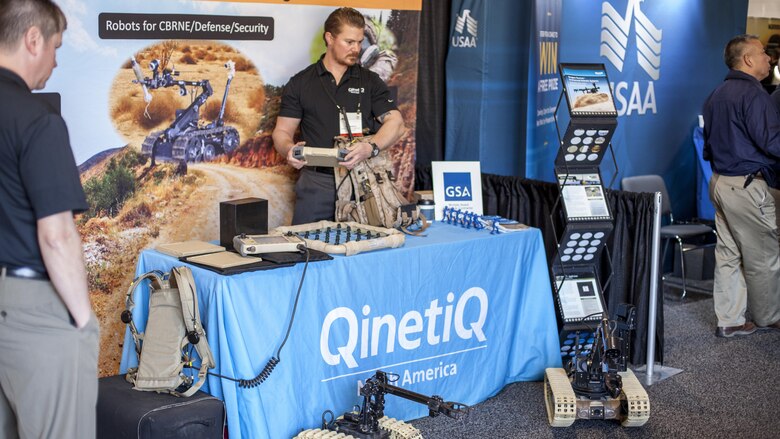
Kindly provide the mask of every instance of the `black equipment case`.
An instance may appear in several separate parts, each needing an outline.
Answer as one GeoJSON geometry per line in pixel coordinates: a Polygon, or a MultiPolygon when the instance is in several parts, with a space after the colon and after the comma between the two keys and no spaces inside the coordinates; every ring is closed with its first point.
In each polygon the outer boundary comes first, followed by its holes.
{"type": "Polygon", "coordinates": [[[188,398],[182,398],[167,394],[133,390],[132,385],[125,380],[124,375],[100,378],[97,411],[97,439],[147,439],[176,438],[223,439],[226,413],[223,402],[219,399],[200,391],[188,398]]]}

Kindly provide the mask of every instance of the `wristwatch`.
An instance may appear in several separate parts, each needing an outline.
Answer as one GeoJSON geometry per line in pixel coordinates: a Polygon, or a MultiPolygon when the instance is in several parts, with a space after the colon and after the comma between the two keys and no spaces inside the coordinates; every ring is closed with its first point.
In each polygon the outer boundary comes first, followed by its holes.
{"type": "Polygon", "coordinates": [[[372,146],[372,150],[371,155],[372,158],[378,156],[380,152],[380,150],[376,143],[372,142],[368,142],[370,143],[368,144],[372,146]]]}

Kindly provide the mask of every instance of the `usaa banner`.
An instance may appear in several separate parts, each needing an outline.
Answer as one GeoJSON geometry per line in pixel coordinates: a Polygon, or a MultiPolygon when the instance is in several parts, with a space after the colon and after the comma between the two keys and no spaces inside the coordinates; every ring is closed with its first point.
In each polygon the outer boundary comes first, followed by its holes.
{"type": "Polygon", "coordinates": [[[473,127],[480,127],[483,115],[485,70],[484,65],[486,59],[484,37],[485,18],[487,5],[481,0],[462,0],[453,2],[450,24],[450,37],[446,61],[446,90],[447,98],[445,159],[450,160],[480,160],[480,146],[483,138],[481,129],[469,129],[473,127]]]}
{"type": "Polygon", "coordinates": [[[528,72],[532,2],[495,2],[472,0],[453,1],[446,64],[446,133],[445,158],[449,160],[480,161],[482,172],[503,175],[520,175],[525,169],[525,153],[519,145],[526,135],[526,114],[528,110],[528,72]]]}
{"type": "Polygon", "coordinates": [[[377,73],[397,95],[397,103],[409,130],[393,148],[400,180],[410,187],[413,183],[417,67],[420,0],[380,1],[187,1],[59,0],[68,22],[58,54],[58,64],[44,92],[58,94],[90,209],[77,219],[84,246],[91,297],[101,324],[100,375],[116,375],[122,348],[116,341],[125,330],[118,318],[139,251],[163,243],[190,240],[216,240],[219,236],[219,201],[251,197],[268,199],[268,224],[270,229],[290,223],[296,173],[273,149],[271,135],[279,109],[281,90],[290,77],[318,59],[325,49],[322,36],[324,19],[338,6],[355,6],[366,18],[363,65],[377,73]]]}
{"type": "Polygon", "coordinates": [[[532,58],[529,68],[529,82],[535,89],[535,93],[529,89],[526,163],[526,175],[540,175],[550,171],[553,163],[549,155],[551,150],[554,157],[558,147],[558,138],[555,129],[555,110],[562,91],[558,69],[558,58],[562,0],[537,0],[534,6],[535,12],[532,58]]]}
{"type": "MultiPolygon", "coordinates": [[[[606,0],[600,1],[564,0],[559,57],[561,62],[588,63],[602,63],[606,66],[619,116],[617,131],[612,140],[618,170],[606,156],[601,167],[607,183],[617,174],[614,187],[619,189],[619,179],[631,175],[660,174],[674,190],[671,196],[675,213],[684,217],[693,212],[694,205],[696,158],[691,135],[703,102],[715,86],[721,82],[726,72],[722,56],[723,47],[731,36],[744,32],[748,1],[710,2],[699,0],[606,0]]],[[[546,169],[535,168],[529,177],[551,181],[553,176],[551,166],[546,169]]],[[[547,161],[552,164],[556,153],[550,149],[547,161]]]]}

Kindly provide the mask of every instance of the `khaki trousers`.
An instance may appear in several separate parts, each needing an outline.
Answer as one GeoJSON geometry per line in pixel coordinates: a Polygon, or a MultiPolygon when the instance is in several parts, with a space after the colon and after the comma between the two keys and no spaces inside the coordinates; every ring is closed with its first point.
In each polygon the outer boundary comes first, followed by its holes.
{"type": "Polygon", "coordinates": [[[95,315],[83,329],[76,329],[71,322],[70,315],[50,282],[7,277],[0,270],[0,438],[37,438],[90,439],[96,436],[96,407],[98,391],[97,368],[98,344],[98,327],[95,315]]]}
{"type": "Polygon", "coordinates": [[[716,211],[716,225],[718,237],[715,253],[714,304],[719,326],[726,327],[745,324],[745,312],[749,309],[757,326],[767,326],[780,320],[780,246],[778,242],[778,226],[775,201],[772,193],[763,179],[756,179],[745,189],[745,176],[724,176],[714,173],[709,186],[710,196],[716,211]]]}

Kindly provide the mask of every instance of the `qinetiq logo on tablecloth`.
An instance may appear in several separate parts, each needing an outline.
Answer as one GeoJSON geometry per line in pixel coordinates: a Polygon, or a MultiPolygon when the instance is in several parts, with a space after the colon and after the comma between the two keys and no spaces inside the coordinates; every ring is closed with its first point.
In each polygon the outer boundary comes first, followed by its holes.
{"type": "Polygon", "coordinates": [[[471,174],[466,172],[444,172],[445,201],[472,201],[471,174]]]}
{"type": "Polygon", "coordinates": [[[489,305],[488,293],[482,287],[471,287],[458,296],[449,291],[444,299],[436,298],[430,301],[426,309],[410,309],[402,315],[395,313],[382,314],[382,310],[389,304],[363,304],[359,311],[349,306],[340,306],[332,309],[324,316],[320,331],[320,355],[325,364],[337,367],[345,373],[324,378],[323,382],[364,374],[366,370],[353,371],[370,363],[377,357],[388,357],[397,350],[415,352],[406,355],[402,361],[392,364],[382,364],[379,368],[403,366],[403,370],[397,368],[401,385],[442,379],[457,374],[458,368],[456,358],[468,352],[486,349],[488,339],[485,330],[487,324],[489,305]],[[438,359],[438,365],[429,365],[431,359],[438,359]],[[424,364],[420,370],[416,363],[424,364]]]}

